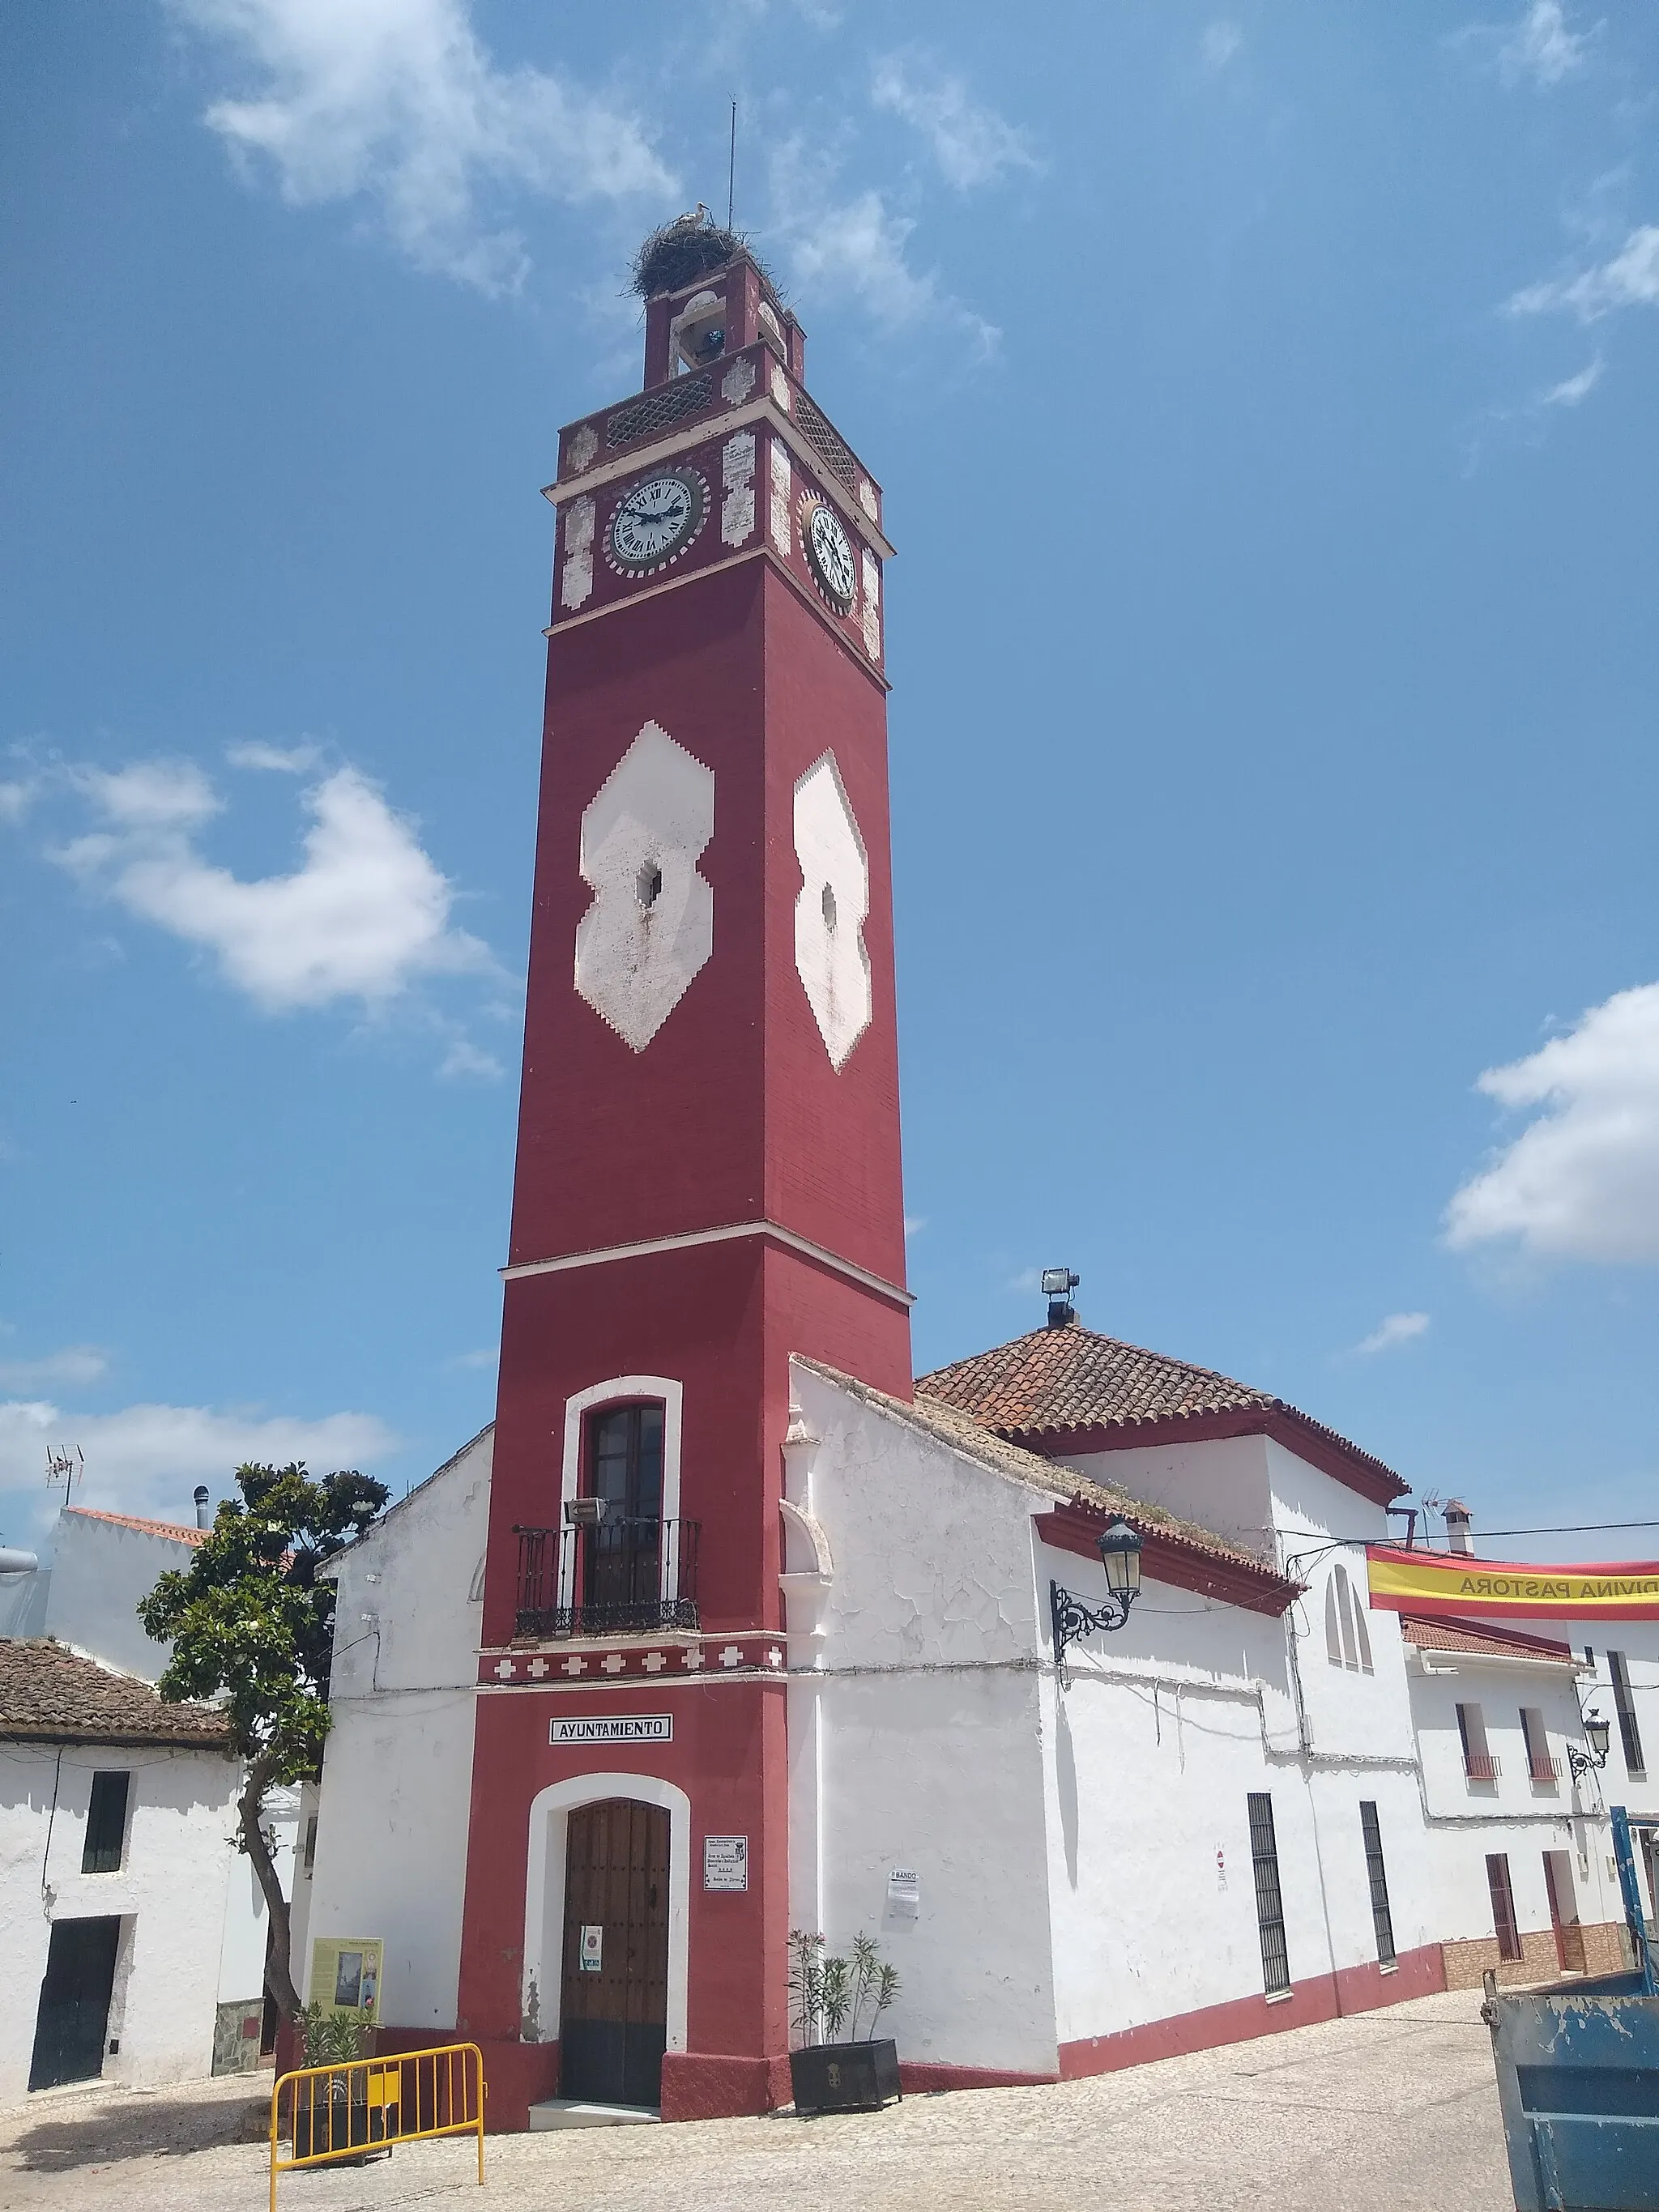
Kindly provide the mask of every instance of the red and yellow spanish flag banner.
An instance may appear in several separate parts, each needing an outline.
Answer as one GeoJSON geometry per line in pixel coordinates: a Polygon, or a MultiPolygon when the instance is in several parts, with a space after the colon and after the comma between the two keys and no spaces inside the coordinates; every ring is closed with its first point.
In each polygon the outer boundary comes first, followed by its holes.
{"type": "Polygon", "coordinates": [[[1520,1618],[1659,1619],[1659,1561],[1540,1565],[1484,1559],[1477,1557],[1374,1544],[1366,1546],[1370,1607],[1428,1616],[1520,1618]]]}

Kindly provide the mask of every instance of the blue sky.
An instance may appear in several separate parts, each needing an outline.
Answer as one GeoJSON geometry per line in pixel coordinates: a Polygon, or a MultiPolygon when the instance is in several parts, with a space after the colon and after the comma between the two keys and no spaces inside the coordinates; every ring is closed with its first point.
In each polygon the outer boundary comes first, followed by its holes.
{"type": "MultiPolygon", "coordinates": [[[[0,1109],[0,1532],[17,1542],[45,1530],[47,1448],[85,1452],[87,1503],[174,1515],[249,1455],[362,1464],[401,1488],[489,1419],[509,1184],[552,516],[543,501],[559,424],[638,385],[639,329],[622,272],[646,228],[700,198],[723,205],[727,96],[740,100],[738,206],[807,325],[813,390],[885,485],[903,1094],[918,1365],[1000,1340],[1041,1319],[1033,1270],[1069,1262],[1087,1322],[1277,1390],[1492,1526],[1644,1518],[1655,1507],[1659,1016],[1654,886],[1659,19],[1533,0],[1463,21],[1444,6],[791,6],[754,0],[585,11],[446,0],[67,0],[0,15],[5,628],[0,707],[0,876],[8,1067],[0,1109]]],[[[1659,1536],[1564,1539],[1556,1554],[1655,1553],[1659,1536]]]]}

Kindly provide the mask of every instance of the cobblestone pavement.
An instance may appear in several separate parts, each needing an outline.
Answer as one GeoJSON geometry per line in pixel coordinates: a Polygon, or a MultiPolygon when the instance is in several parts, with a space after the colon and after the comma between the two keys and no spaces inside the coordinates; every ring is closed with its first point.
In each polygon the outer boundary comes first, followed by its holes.
{"type": "MultiPolygon", "coordinates": [[[[365,2168],[293,2173],[278,2180],[279,2212],[386,2212],[404,2205],[499,2212],[935,2212],[960,2206],[978,2212],[1228,2212],[1243,2207],[1297,2212],[1511,2212],[1489,2041],[1478,2014],[1479,1993],[1461,1992],[1059,2087],[915,2097],[879,2114],[800,2121],[792,2116],[489,2139],[486,2192],[477,2191],[471,2145],[459,2142],[409,2145],[365,2168]]],[[[56,2091],[0,2118],[0,2207],[6,2212],[240,2211],[265,2203],[265,2149],[235,2139],[250,2106],[246,2081],[222,2081],[153,2092],[56,2091]]]]}

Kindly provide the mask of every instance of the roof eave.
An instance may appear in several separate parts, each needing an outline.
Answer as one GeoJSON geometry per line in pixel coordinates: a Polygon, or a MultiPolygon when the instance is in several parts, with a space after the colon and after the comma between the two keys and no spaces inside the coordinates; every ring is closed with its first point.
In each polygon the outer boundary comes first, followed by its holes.
{"type": "Polygon", "coordinates": [[[1000,1435],[1042,1457],[1054,1457],[1063,1452],[1077,1455],[1151,1447],[1170,1443],[1198,1443],[1250,1435],[1265,1435],[1372,1503],[1385,1505],[1410,1490],[1395,1473],[1296,1409],[1280,1403],[1114,1422],[1012,1427],[990,1423],[1000,1435]]]}

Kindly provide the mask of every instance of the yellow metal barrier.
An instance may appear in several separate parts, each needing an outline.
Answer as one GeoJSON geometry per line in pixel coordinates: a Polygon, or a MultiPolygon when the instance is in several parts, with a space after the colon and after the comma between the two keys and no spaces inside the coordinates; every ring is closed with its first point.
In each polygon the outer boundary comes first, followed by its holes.
{"type": "Polygon", "coordinates": [[[479,2185],[484,2181],[483,2147],[484,2087],[480,2048],[468,2043],[293,2070],[280,2076],[272,2087],[270,2127],[270,2207],[276,2212],[277,2173],[343,2160],[399,2143],[471,2133],[477,2136],[479,2185]],[[290,2155],[278,2154],[285,2136],[290,2155]],[[282,2108],[287,2096],[286,2130],[282,2108]]]}

